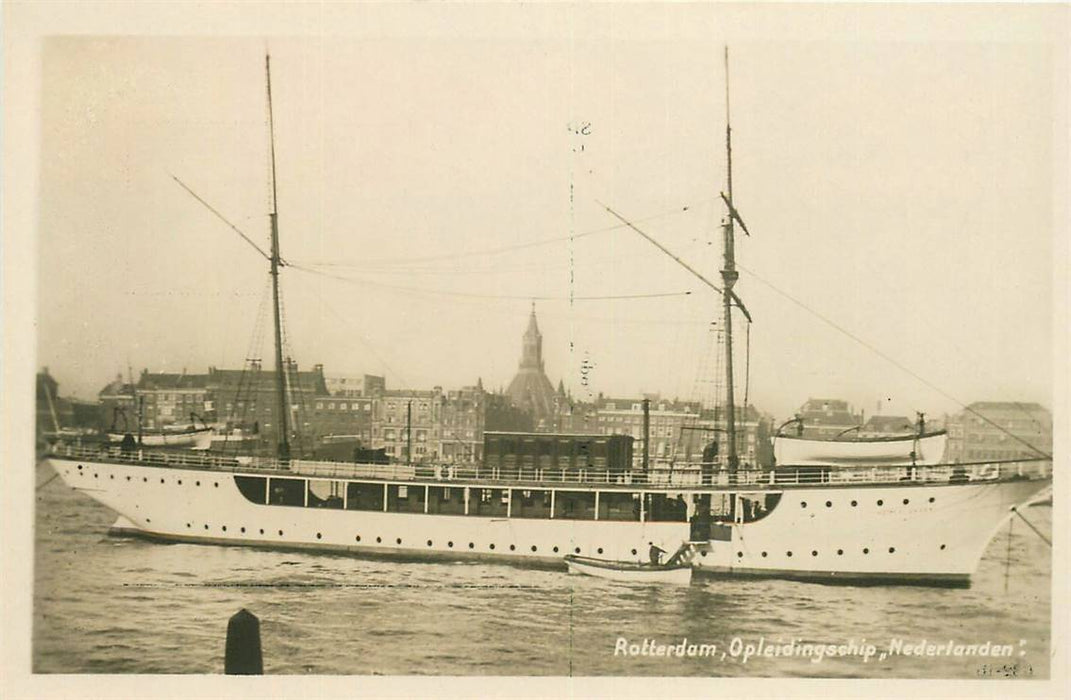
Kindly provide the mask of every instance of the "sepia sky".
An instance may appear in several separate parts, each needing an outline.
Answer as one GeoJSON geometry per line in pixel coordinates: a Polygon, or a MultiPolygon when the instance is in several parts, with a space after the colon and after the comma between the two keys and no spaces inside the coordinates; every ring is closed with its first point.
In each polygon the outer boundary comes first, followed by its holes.
{"type": "MultiPolygon", "coordinates": [[[[660,392],[666,397],[703,398],[721,365],[711,354],[710,321],[720,322],[720,300],[696,279],[601,208],[600,201],[620,212],[717,283],[720,264],[720,189],[725,188],[725,45],[730,45],[735,202],[753,236],[738,235],[739,293],[752,314],[749,400],[763,410],[785,418],[810,397],[841,397],[870,413],[955,412],[959,401],[1014,400],[1053,404],[1054,270],[1066,271],[1057,185],[1066,170],[1066,58],[1048,27],[1059,8],[877,8],[812,17],[802,9],[695,5],[455,7],[457,22],[384,5],[349,9],[334,22],[329,7],[292,31],[202,37],[98,34],[46,38],[40,56],[39,184],[36,217],[37,365],[49,367],[64,393],[90,398],[118,373],[240,367],[245,357],[271,358],[269,326],[253,343],[268,279],[266,260],[171,179],[178,177],[266,250],[271,189],[263,54],[271,52],[280,226],[289,349],[303,368],[322,362],[328,375],[386,374],[389,387],[507,386],[516,369],[531,301],[535,297],[548,375],[580,397],[660,392]],[[594,365],[584,387],[580,367],[585,360],[594,365]]],[[[737,319],[739,381],[743,385],[743,322],[737,319]]]]}

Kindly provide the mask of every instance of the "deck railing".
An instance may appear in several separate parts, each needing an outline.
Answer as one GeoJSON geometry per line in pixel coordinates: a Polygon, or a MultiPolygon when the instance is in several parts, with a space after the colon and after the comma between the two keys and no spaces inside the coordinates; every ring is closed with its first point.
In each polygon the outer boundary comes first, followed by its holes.
{"type": "Polygon", "coordinates": [[[765,489],[822,484],[839,485],[997,481],[1049,478],[1052,463],[1048,460],[1025,460],[918,466],[779,466],[775,468],[740,468],[733,476],[726,470],[698,464],[680,464],[654,467],[645,471],[522,466],[496,467],[473,464],[366,464],[343,462],[298,460],[283,461],[260,457],[230,457],[198,452],[171,452],[64,446],[54,450],[52,456],[82,461],[133,464],[157,467],[298,476],[326,479],[363,479],[411,482],[443,482],[597,486],[625,489],[638,486],[657,488],[728,488],[744,486],[765,489]]]}

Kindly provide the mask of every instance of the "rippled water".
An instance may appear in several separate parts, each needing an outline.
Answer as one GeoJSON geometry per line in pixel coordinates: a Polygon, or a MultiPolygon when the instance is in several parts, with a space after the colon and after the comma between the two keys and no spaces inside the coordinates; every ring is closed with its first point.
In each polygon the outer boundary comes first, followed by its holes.
{"type": "MultiPolygon", "coordinates": [[[[993,540],[969,590],[910,587],[846,587],[778,581],[697,580],[689,587],[629,585],[562,573],[486,564],[396,563],[350,557],[183,544],[166,545],[105,536],[114,514],[55,479],[37,490],[33,651],[33,671],[40,673],[221,673],[227,618],[244,606],[260,618],[265,674],[585,675],[954,678],[998,677],[1047,678],[1049,674],[1051,551],[1021,520],[1012,529],[1009,560],[1007,526],[993,540]],[[1013,645],[1014,658],[888,656],[864,661],[861,656],[827,657],[818,663],[807,657],[733,657],[733,646],[783,643],[873,644],[883,652],[896,637],[911,645],[922,642],[1013,645]],[[696,644],[717,645],[714,657],[614,654],[619,637],[631,644],[696,644]]],[[[1051,508],[1029,508],[1025,515],[1051,539],[1051,508]]],[[[37,466],[37,483],[44,484],[54,473],[44,464],[37,466]]]]}

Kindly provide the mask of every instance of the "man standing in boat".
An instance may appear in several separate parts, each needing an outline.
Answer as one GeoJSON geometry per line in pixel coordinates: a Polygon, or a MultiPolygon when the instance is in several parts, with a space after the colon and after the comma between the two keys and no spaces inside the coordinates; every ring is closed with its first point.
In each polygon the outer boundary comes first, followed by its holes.
{"type": "Polygon", "coordinates": [[[661,566],[661,557],[666,551],[650,542],[649,543],[650,548],[649,553],[650,564],[654,566],[661,566]]]}

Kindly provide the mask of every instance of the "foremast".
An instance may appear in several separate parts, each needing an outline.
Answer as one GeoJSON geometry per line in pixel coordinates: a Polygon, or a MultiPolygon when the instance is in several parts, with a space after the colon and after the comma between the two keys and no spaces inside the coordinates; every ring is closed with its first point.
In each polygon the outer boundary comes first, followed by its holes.
{"type": "Polygon", "coordinates": [[[288,410],[282,346],[281,313],[279,282],[279,269],[282,265],[279,249],[275,154],[270,69],[270,55],[266,55],[266,76],[268,115],[271,158],[271,208],[270,217],[271,239],[270,272],[272,279],[275,363],[276,390],[278,403],[279,425],[279,439],[277,447],[277,457],[281,460],[288,460],[290,456],[288,410]]]}

